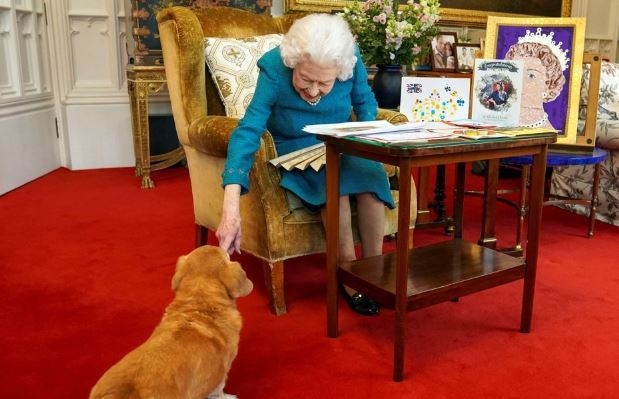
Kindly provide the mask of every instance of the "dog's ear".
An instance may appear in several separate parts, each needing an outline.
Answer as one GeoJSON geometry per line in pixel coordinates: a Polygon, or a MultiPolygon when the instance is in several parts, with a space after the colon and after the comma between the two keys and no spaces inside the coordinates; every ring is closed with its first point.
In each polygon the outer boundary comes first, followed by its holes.
{"type": "Polygon", "coordinates": [[[176,291],[181,281],[185,274],[186,265],[187,257],[188,256],[184,255],[178,258],[176,265],[176,270],[174,275],[172,279],[172,291],[176,291]]]}
{"type": "Polygon", "coordinates": [[[253,283],[247,277],[245,272],[238,262],[229,262],[223,265],[220,275],[220,279],[226,288],[230,298],[234,299],[248,295],[253,290],[253,283]]]}

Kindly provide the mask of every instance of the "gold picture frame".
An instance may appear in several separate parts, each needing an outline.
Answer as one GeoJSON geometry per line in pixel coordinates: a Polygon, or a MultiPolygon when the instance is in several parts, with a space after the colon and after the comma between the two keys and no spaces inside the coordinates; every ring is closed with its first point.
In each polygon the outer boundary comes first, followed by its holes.
{"type": "MultiPolygon", "coordinates": [[[[553,73],[564,77],[565,81],[562,85],[552,88],[542,88],[544,97],[542,105],[546,116],[546,121],[559,131],[557,143],[577,145],[577,129],[585,34],[585,18],[514,18],[489,16],[487,22],[484,54],[484,58],[491,59],[504,59],[509,50],[520,41],[540,43],[548,48],[552,47],[552,53],[560,55],[562,70],[558,65],[553,73]]],[[[525,70],[525,85],[528,76],[525,70]]]]}
{"type": "Polygon", "coordinates": [[[344,1],[322,0],[285,0],[284,9],[284,13],[295,12],[332,12],[341,10],[345,7],[353,4],[353,1],[344,1]]]}
{"type": "MultiPolygon", "coordinates": [[[[438,25],[451,26],[462,26],[480,28],[485,28],[487,17],[491,15],[514,17],[529,17],[533,16],[544,17],[570,17],[572,0],[531,0],[527,2],[513,2],[513,0],[496,0],[490,4],[498,10],[515,8],[513,13],[499,12],[489,9],[488,1],[470,0],[442,0],[440,9],[441,17],[438,25]],[[521,6],[513,6],[521,3],[526,3],[521,6]]],[[[346,6],[350,6],[354,1],[340,0],[285,0],[284,12],[329,12],[340,11],[346,6]]]]}
{"type": "Polygon", "coordinates": [[[486,28],[487,19],[489,15],[504,17],[569,17],[571,13],[572,0],[533,0],[518,2],[511,0],[494,0],[493,2],[469,0],[441,0],[441,18],[438,24],[448,26],[462,26],[480,28],[486,28]],[[511,12],[497,11],[499,10],[511,10],[511,12]]]}

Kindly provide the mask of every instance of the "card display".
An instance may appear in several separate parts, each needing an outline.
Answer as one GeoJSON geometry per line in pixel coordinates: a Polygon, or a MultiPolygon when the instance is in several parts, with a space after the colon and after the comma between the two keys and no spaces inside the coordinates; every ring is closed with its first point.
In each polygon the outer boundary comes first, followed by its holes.
{"type": "Polygon", "coordinates": [[[400,112],[413,122],[425,122],[448,121],[469,118],[470,78],[422,77],[403,77],[402,82],[400,108],[400,112]]]}
{"type": "Polygon", "coordinates": [[[520,112],[522,101],[523,61],[515,60],[481,59],[476,59],[473,77],[473,91],[471,109],[471,118],[477,121],[504,126],[519,126],[520,112]]]}

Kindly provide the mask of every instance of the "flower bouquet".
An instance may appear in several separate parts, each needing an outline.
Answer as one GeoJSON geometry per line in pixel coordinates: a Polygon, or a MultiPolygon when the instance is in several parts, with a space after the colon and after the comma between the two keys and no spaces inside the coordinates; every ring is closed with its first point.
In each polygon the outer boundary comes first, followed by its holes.
{"type": "Polygon", "coordinates": [[[436,24],[439,19],[439,0],[409,0],[400,6],[396,0],[368,0],[361,3],[357,0],[349,7],[345,7],[341,15],[348,23],[357,40],[358,45],[366,65],[409,65],[421,59],[430,49],[428,44],[430,40],[438,34],[439,30],[436,24]]]}

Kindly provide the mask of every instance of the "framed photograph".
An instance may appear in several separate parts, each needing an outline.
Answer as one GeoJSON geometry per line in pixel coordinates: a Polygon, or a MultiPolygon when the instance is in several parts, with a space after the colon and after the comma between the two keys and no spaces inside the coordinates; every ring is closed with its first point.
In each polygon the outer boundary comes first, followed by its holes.
{"type": "Polygon", "coordinates": [[[488,15],[508,17],[569,17],[571,13],[572,0],[529,0],[525,1],[503,0],[495,0],[491,1],[481,0],[441,0],[441,24],[448,26],[465,26],[470,27],[485,28],[488,15]]]}
{"type": "Polygon", "coordinates": [[[527,127],[549,127],[558,130],[558,144],[576,144],[577,124],[584,45],[585,18],[514,18],[489,16],[486,33],[484,57],[511,60],[522,60],[524,64],[524,87],[520,117],[520,125],[527,127]]]}
{"type": "Polygon", "coordinates": [[[442,32],[432,39],[430,56],[432,69],[434,71],[439,71],[454,72],[456,68],[454,46],[457,41],[457,34],[454,32],[442,32]]]}
{"type": "Polygon", "coordinates": [[[470,73],[473,71],[475,58],[478,58],[477,55],[481,48],[480,44],[462,43],[457,43],[454,45],[454,49],[456,69],[457,72],[463,72],[470,73]]]}
{"type": "MultiPolygon", "coordinates": [[[[441,17],[440,24],[446,26],[465,26],[471,28],[485,28],[488,15],[529,17],[533,16],[542,17],[570,17],[572,0],[529,0],[525,1],[503,0],[441,0],[441,17]]],[[[353,4],[353,0],[284,0],[284,13],[295,12],[333,12],[342,10],[345,6],[353,4]]],[[[405,0],[399,0],[400,3],[405,3],[405,0]]]]}
{"type": "Polygon", "coordinates": [[[204,8],[219,5],[242,9],[260,14],[270,15],[271,0],[249,0],[237,1],[233,3],[229,1],[189,0],[124,0],[126,29],[127,33],[127,52],[131,63],[139,65],[161,65],[163,61],[156,16],[161,9],[173,6],[181,6],[195,8],[204,8]]]}

